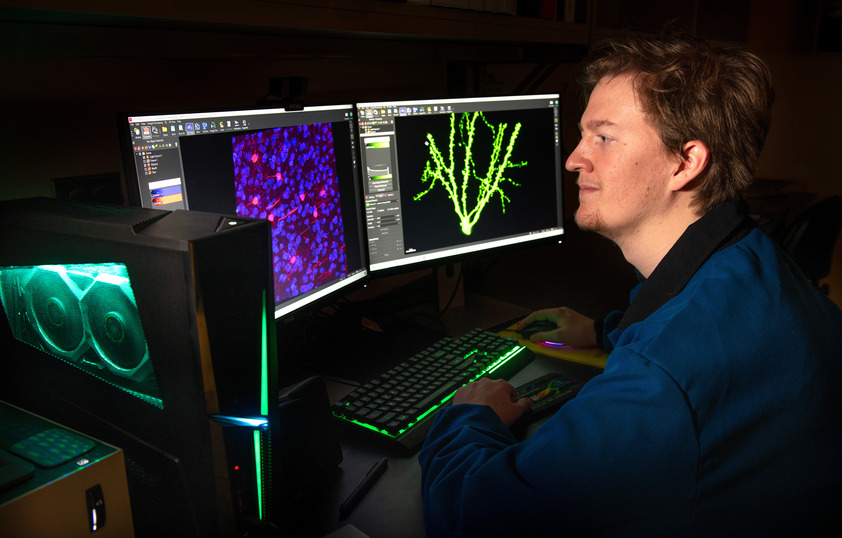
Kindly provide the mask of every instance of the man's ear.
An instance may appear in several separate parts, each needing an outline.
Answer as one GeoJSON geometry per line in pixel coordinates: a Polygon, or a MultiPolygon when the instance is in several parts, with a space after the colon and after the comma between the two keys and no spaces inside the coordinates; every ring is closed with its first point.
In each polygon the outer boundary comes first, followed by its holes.
{"type": "Polygon", "coordinates": [[[684,144],[678,165],[674,172],[671,185],[675,191],[687,187],[690,182],[701,175],[708,165],[710,157],[710,152],[707,146],[702,142],[698,140],[692,140],[684,144]]]}

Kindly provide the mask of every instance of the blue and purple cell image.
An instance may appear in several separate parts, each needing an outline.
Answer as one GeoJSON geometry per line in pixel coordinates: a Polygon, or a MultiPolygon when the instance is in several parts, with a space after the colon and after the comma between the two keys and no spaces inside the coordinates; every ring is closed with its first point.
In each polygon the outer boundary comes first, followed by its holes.
{"type": "Polygon", "coordinates": [[[273,264],[275,279],[275,303],[310,291],[347,274],[344,234],[332,131],[328,122],[264,130],[232,137],[237,211],[240,216],[267,219],[272,223],[273,264]]]}

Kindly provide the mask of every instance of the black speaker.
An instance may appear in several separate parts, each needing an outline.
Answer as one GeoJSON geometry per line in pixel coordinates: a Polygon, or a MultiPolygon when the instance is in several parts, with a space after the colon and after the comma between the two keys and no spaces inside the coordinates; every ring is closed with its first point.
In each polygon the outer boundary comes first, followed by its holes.
{"type": "Polygon", "coordinates": [[[138,536],[231,536],[271,525],[276,503],[270,466],[272,441],[277,435],[278,413],[269,222],[201,212],[167,211],[36,198],[0,202],[0,294],[8,323],[0,321],[1,368],[0,398],[124,450],[135,530],[138,536]]]}
{"type": "Polygon", "coordinates": [[[343,455],[335,422],[331,413],[331,406],[324,380],[319,377],[312,377],[281,390],[279,396],[279,427],[285,433],[274,450],[275,472],[279,482],[279,498],[288,500],[307,495],[316,486],[329,479],[337,470],[343,459],[343,455]]]}

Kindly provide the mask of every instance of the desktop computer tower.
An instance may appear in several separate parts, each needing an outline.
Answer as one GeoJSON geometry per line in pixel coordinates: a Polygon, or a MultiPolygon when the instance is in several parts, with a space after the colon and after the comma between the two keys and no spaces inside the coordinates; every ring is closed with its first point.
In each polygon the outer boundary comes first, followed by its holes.
{"type": "Polygon", "coordinates": [[[269,222],[208,213],[73,203],[44,198],[0,202],[0,282],[5,318],[1,320],[0,399],[124,450],[135,531],[138,536],[231,536],[248,528],[266,526],[275,507],[271,467],[271,447],[277,429],[277,380],[272,303],[272,274],[269,222]]]}
{"type": "Polygon", "coordinates": [[[123,451],[16,407],[0,401],[0,532],[6,538],[73,537],[128,538],[134,536],[123,451]]]}

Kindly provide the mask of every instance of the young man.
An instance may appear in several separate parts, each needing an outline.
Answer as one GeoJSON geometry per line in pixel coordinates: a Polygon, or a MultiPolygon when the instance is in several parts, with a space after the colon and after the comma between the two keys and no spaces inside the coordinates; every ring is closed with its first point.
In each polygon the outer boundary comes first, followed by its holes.
{"type": "Polygon", "coordinates": [[[453,406],[440,412],[421,452],[425,520],[429,536],[601,535],[638,536],[808,535],[839,525],[842,448],[839,407],[842,354],[842,312],[810,284],[792,263],[742,211],[741,196],[750,182],[769,127],[773,94],[768,70],[757,57],[745,51],[718,48],[693,38],[620,39],[596,48],[584,63],[582,79],[588,102],[580,124],[582,139],[567,161],[567,169],[578,173],[579,201],[576,223],[614,240],[642,278],[626,313],[616,312],[597,322],[566,308],[539,311],[522,320],[521,327],[537,319],[553,320],[559,328],[534,338],[554,337],[579,345],[601,345],[611,352],[605,369],[529,438],[519,443],[507,429],[529,405],[514,400],[511,384],[483,379],[457,391],[453,406]]]}

